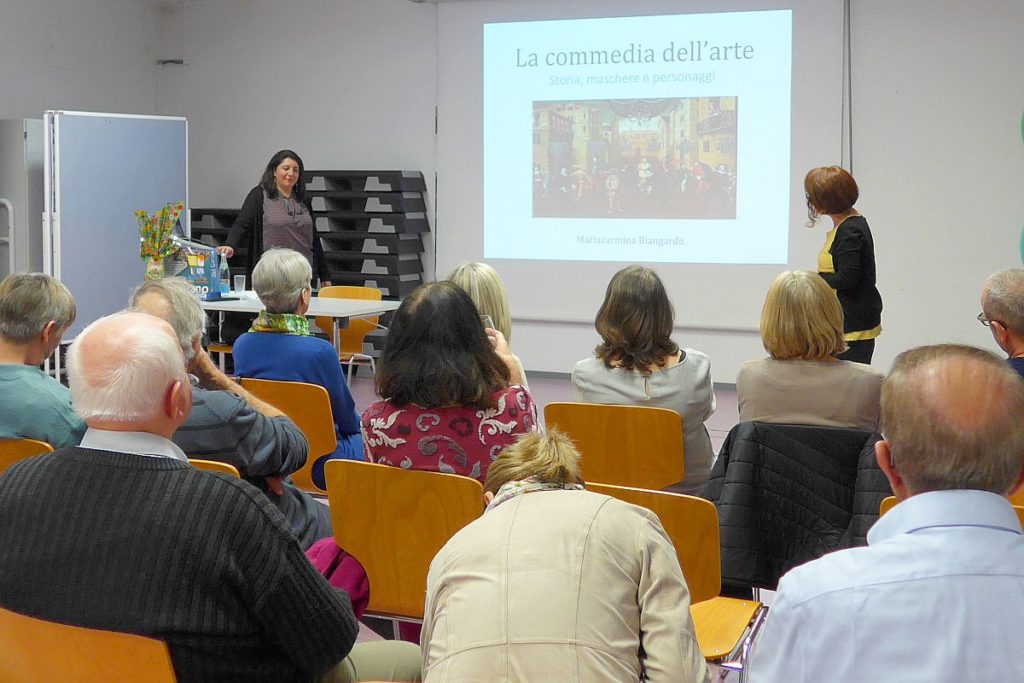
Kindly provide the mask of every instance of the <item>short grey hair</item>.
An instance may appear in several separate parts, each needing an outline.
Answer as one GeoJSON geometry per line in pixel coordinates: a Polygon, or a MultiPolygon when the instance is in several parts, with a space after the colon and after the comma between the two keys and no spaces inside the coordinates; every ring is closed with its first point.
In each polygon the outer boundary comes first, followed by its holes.
{"type": "Polygon", "coordinates": [[[206,316],[200,305],[198,296],[191,284],[181,277],[169,277],[150,281],[138,286],[132,293],[129,300],[129,311],[140,311],[139,300],[146,294],[157,294],[167,302],[169,307],[169,317],[167,321],[175,331],[187,366],[191,362],[195,354],[193,346],[195,338],[203,334],[206,324],[206,316]]]}
{"type": "Polygon", "coordinates": [[[295,313],[298,308],[302,292],[310,287],[312,276],[312,270],[309,262],[304,256],[293,250],[284,248],[274,248],[265,252],[253,270],[252,277],[253,288],[269,313],[295,313]]]}
{"type": "Polygon", "coordinates": [[[881,400],[883,432],[890,446],[893,462],[912,494],[938,490],[971,489],[990,491],[1002,495],[1009,493],[1021,472],[1024,460],[1024,382],[1004,360],[985,350],[968,346],[947,344],[916,348],[899,355],[883,385],[881,400]]]}
{"type": "Polygon", "coordinates": [[[174,337],[154,327],[154,323],[164,326],[156,317],[134,312],[120,312],[93,322],[71,344],[66,357],[69,385],[74,411],[85,420],[100,420],[122,423],[143,422],[156,416],[162,408],[168,387],[176,380],[188,382],[181,350],[174,337]],[[102,358],[83,358],[81,349],[93,333],[103,335],[103,345],[112,349],[102,358]],[[112,333],[110,323],[128,316],[139,317],[138,321],[127,320],[112,333]],[[146,318],[153,321],[147,325],[146,318]]]}
{"type": "Polygon", "coordinates": [[[1024,335],[1024,269],[1005,269],[992,274],[985,280],[983,307],[986,318],[1000,322],[1009,330],[1020,335],[1024,335]]]}
{"type": "Polygon", "coordinates": [[[76,302],[65,285],[51,276],[39,273],[9,275],[0,282],[0,337],[13,343],[26,344],[38,337],[49,322],[53,321],[61,331],[73,323],[77,314],[76,302]]]}

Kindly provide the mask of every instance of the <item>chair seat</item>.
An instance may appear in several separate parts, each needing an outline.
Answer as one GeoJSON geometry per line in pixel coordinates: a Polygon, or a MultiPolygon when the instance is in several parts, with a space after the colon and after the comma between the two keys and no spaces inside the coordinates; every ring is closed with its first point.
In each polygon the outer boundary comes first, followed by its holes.
{"type": "Polygon", "coordinates": [[[698,644],[706,660],[718,660],[729,657],[743,641],[743,637],[763,607],[761,602],[725,597],[717,597],[691,605],[691,613],[694,623],[698,644]]]}

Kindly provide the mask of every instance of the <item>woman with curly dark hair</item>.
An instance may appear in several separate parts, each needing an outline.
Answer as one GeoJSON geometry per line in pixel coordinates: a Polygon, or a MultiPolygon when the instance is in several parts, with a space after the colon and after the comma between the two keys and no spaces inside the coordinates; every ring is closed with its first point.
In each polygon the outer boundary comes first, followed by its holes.
{"type": "Polygon", "coordinates": [[[646,406],[667,408],[680,413],[684,439],[685,461],[685,477],[678,487],[686,493],[699,493],[707,481],[714,458],[710,437],[703,424],[715,411],[715,400],[708,357],[699,351],[679,347],[671,338],[674,320],[674,311],[661,280],[652,269],[631,265],[615,274],[609,284],[594,324],[603,341],[595,348],[595,356],[578,362],[572,374],[573,400],[591,403],[646,406]]]}
{"type": "Polygon", "coordinates": [[[500,330],[485,329],[470,296],[456,285],[445,281],[422,285],[403,301],[390,325],[375,381],[379,400],[362,414],[361,427],[368,461],[406,468],[454,473],[484,480],[489,466],[501,450],[522,433],[533,431],[537,425],[536,409],[529,393],[521,385],[520,370],[500,330]]]}

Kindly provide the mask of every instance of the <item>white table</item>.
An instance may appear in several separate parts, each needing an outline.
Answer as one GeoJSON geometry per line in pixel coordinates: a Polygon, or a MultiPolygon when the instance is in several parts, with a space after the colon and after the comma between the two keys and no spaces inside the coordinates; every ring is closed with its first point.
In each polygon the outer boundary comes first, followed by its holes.
{"type": "MultiPolygon", "coordinates": [[[[329,298],[312,297],[306,317],[323,316],[332,318],[333,342],[337,347],[339,329],[347,326],[349,319],[370,317],[395,310],[400,306],[401,302],[359,299],[329,298]]],[[[264,308],[262,303],[253,291],[247,290],[243,292],[232,292],[227,296],[239,298],[235,300],[211,301],[200,301],[202,309],[207,311],[248,313],[254,315],[260,313],[264,308]]]]}
{"type": "MultiPolygon", "coordinates": [[[[400,306],[400,302],[357,299],[311,297],[307,317],[322,316],[334,318],[342,327],[346,324],[348,319],[369,317],[395,310],[400,306]]],[[[243,292],[232,292],[229,297],[240,297],[236,300],[212,301],[204,301],[200,304],[204,310],[210,311],[258,314],[264,307],[254,292],[248,290],[243,292]]]]}

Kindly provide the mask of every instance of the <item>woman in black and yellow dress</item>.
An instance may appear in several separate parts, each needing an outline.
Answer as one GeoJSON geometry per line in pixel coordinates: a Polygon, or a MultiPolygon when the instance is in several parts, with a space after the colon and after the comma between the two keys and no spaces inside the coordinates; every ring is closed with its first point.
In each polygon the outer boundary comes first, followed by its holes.
{"type": "Polygon", "coordinates": [[[849,172],[838,166],[828,166],[813,169],[807,173],[804,183],[811,228],[822,215],[831,219],[832,225],[818,259],[818,274],[835,290],[844,314],[844,337],[849,349],[838,357],[841,359],[870,365],[876,339],[881,333],[882,300],[876,286],[876,269],[873,240],[867,221],[854,207],[859,195],[857,183],[849,172]]]}

